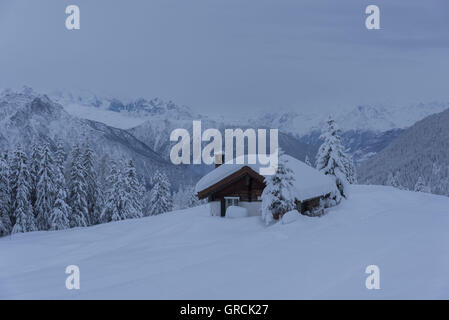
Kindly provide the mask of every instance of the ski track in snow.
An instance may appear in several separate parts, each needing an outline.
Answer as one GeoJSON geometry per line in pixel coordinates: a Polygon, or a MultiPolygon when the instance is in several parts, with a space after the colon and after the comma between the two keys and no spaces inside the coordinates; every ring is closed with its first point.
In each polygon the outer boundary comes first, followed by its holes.
{"type": "Polygon", "coordinates": [[[287,225],[276,224],[266,228],[259,217],[228,219],[208,216],[208,205],[158,216],[61,231],[21,234],[0,239],[0,298],[25,299],[108,299],[294,299],[333,298],[380,299],[449,298],[449,198],[421,193],[416,193],[378,186],[353,186],[350,198],[321,218],[300,217],[297,221],[287,225]],[[80,266],[81,289],[68,291],[65,287],[65,267],[72,264],[80,266]],[[367,290],[365,268],[372,263],[380,267],[380,290],[367,290]]]}

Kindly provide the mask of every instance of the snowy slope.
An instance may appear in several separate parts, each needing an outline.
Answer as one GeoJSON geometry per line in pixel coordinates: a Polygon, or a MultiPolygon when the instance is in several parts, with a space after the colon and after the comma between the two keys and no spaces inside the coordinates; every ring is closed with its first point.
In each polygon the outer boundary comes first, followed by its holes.
{"type": "Polygon", "coordinates": [[[358,171],[360,182],[370,184],[386,184],[389,173],[396,174],[399,184],[412,191],[420,176],[424,180],[426,185],[430,187],[432,193],[449,196],[449,109],[438,114],[432,115],[418,122],[406,130],[388,146],[370,159],[362,163],[358,171]]]}
{"type": "Polygon", "coordinates": [[[224,219],[208,216],[207,206],[137,220],[120,222],[83,229],[25,234],[0,239],[0,298],[58,298],[69,299],[94,298],[213,299],[217,298],[234,299],[357,298],[367,299],[392,298],[449,298],[449,198],[426,194],[408,192],[380,186],[354,186],[351,199],[328,211],[328,215],[320,218],[302,217],[291,224],[265,227],[258,217],[235,219],[224,219]],[[80,266],[81,289],[72,291],[65,290],[65,267],[73,264],[80,266]],[[380,290],[374,291],[365,289],[365,268],[372,263],[380,267],[380,290]]]}

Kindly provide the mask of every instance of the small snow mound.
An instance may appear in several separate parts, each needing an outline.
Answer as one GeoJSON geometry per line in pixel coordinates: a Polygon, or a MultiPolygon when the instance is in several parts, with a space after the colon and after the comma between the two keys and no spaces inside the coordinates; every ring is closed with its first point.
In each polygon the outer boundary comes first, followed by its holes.
{"type": "Polygon", "coordinates": [[[249,216],[248,211],[247,209],[242,207],[236,206],[231,206],[227,208],[226,213],[226,218],[242,218],[247,217],[249,216]]]}
{"type": "Polygon", "coordinates": [[[283,215],[281,220],[282,222],[282,224],[288,224],[293,222],[299,219],[300,215],[298,211],[297,210],[293,210],[288,212],[283,215]]]}

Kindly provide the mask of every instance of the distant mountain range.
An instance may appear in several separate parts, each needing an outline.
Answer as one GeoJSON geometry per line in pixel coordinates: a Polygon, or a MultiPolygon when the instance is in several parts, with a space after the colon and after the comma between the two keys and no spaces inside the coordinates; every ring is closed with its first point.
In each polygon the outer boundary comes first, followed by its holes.
{"type": "MultiPolygon", "coordinates": [[[[303,137],[321,129],[328,115],[321,112],[287,112],[263,113],[250,118],[238,116],[227,120],[220,115],[213,114],[201,115],[193,111],[190,107],[177,104],[171,101],[166,102],[159,98],[148,99],[140,98],[128,101],[122,101],[116,98],[101,97],[89,92],[74,92],[58,91],[47,95],[75,114],[74,106],[84,111],[82,107],[93,107],[99,111],[120,113],[123,118],[138,118],[140,123],[155,117],[163,117],[167,119],[185,120],[198,119],[211,119],[221,123],[226,123],[230,122],[235,125],[245,124],[254,127],[263,127],[282,128],[283,132],[298,137],[303,137]]],[[[349,109],[334,110],[332,113],[343,132],[350,131],[361,131],[384,132],[397,129],[404,129],[429,115],[440,112],[449,108],[449,102],[431,102],[429,103],[419,103],[402,106],[375,104],[376,105],[362,105],[349,109]]],[[[86,116],[96,116],[92,114],[86,116]]]]}
{"type": "MultiPolygon", "coordinates": [[[[149,100],[141,98],[126,102],[111,98],[100,98],[92,94],[75,95],[71,93],[60,93],[52,94],[52,99],[61,103],[68,112],[81,118],[85,118],[103,122],[109,125],[125,129],[134,136],[146,144],[164,158],[168,160],[172,144],[169,140],[170,134],[174,129],[183,128],[192,131],[192,120],[202,120],[203,130],[214,127],[222,132],[227,128],[239,127],[244,129],[252,127],[250,121],[236,117],[236,120],[226,120],[219,115],[210,116],[196,113],[189,107],[175,104],[171,101],[165,102],[158,98],[149,100]]],[[[293,135],[280,130],[279,144],[287,153],[301,160],[308,156],[314,159],[318,146],[301,141],[293,135]]],[[[203,173],[209,169],[205,166],[194,169],[198,172],[203,173]]],[[[263,123],[254,128],[274,128],[263,123]]]]}
{"type": "MultiPolygon", "coordinates": [[[[319,139],[320,133],[328,114],[313,112],[290,112],[264,113],[253,118],[246,118],[238,115],[233,119],[227,119],[215,114],[203,115],[196,113],[189,107],[176,104],[171,101],[166,102],[158,98],[148,100],[141,98],[135,100],[124,102],[114,98],[99,97],[91,93],[80,92],[76,93],[58,92],[51,95],[52,99],[61,103],[68,112],[79,117],[103,122],[111,126],[130,130],[137,136],[145,139],[154,150],[166,151],[168,145],[164,145],[166,139],[160,137],[159,133],[166,135],[167,130],[175,128],[190,128],[192,119],[201,120],[211,127],[221,128],[228,127],[278,128],[284,134],[290,138],[311,146],[306,152],[293,151],[293,156],[307,154],[312,157],[321,143],[319,139]]],[[[353,155],[356,161],[364,161],[384,148],[407,128],[425,117],[442,111],[449,108],[449,103],[432,102],[412,104],[405,106],[381,105],[382,104],[357,106],[351,109],[334,111],[333,114],[342,132],[342,138],[347,151],[353,155]]]]}

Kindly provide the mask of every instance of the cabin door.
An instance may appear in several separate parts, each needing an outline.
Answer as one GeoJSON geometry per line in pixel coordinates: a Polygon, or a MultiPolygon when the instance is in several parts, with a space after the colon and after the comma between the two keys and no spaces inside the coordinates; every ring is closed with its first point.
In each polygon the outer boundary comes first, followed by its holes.
{"type": "Polygon", "coordinates": [[[225,217],[226,209],[225,199],[222,199],[221,202],[221,217],[225,217]]]}

